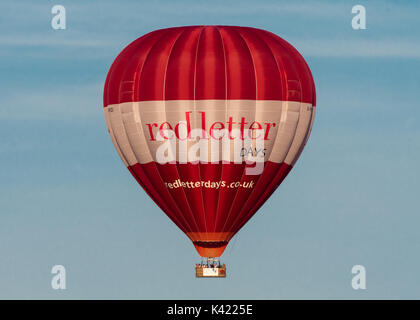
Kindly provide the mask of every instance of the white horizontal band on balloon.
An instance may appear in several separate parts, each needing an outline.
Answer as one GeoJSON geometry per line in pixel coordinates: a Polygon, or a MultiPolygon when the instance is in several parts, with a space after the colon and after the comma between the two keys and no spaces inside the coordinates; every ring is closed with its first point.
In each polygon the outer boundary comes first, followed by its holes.
{"type": "MultiPolygon", "coordinates": [[[[312,104],[289,101],[243,100],[172,100],[170,101],[152,101],[130,102],[106,106],[104,110],[111,137],[121,157],[127,166],[137,163],[146,163],[157,160],[156,155],[157,149],[164,141],[158,141],[159,129],[175,128],[178,123],[188,121],[192,129],[204,129],[210,137],[210,129],[215,127],[229,129],[231,125],[237,127],[243,136],[244,124],[252,126],[251,130],[261,127],[270,129],[264,133],[265,161],[282,162],[293,165],[301,151],[309,135],[314,113],[312,104]]],[[[189,141],[189,146],[193,145],[194,141],[189,141]]],[[[212,154],[211,149],[208,155],[212,154]]],[[[234,153],[232,153],[232,162],[234,153]]]]}

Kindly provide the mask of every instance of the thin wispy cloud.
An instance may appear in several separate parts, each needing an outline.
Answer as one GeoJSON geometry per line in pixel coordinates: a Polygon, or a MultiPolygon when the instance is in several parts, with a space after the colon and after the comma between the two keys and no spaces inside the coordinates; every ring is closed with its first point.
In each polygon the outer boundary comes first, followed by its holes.
{"type": "MultiPolygon", "coordinates": [[[[3,27],[13,26],[10,32],[0,36],[0,46],[7,47],[61,48],[65,47],[86,48],[97,48],[102,50],[94,54],[107,55],[108,49],[126,44],[138,36],[160,27],[191,24],[235,24],[255,26],[267,29],[284,37],[302,50],[305,56],[328,57],[397,57],[418,58],[420,54],[420,46],[417,40],[420,27],[415,3],[402,6],[394,2],[374,6],[375,2],[366,3],[368,30],[356,31],[351,29],[351,4],[347,2],[337,2],[323,1],[311,2],[307,1],[296,3],[272,1],[255,4],[253,1],[214,2],[202,1],[184,1],[180,2],[166,1],[128,2],[124,5],[117,6],[111,1],[103,1],[94,11],[88,2],[75,1],[69,2],[64,1],[68,16],[67,21],[68,29],[63,31],[53,31],[49,25],[52,16],[50,12],[52,4],[45,3],[41,6],[30,2],[22,2],[18,4],[19,10],[9,4],[2,4],[3,12],[12,12],[0,23],[3,27]],[[400,37],[399,29],[404,29],[406,25],[417,26],[411,32],[406,32],[404,38],[400,37]],[[20,10],[24,11],[25,15],[14,14],[20,10]],[[343,35],[333,37],[335,32],[343,35]],[[399,22],[394,22],[397,17],[399,22]],[[376,37],[379,32],[381,37],[376,37]]],[[[47,56],[56,54],[52,51],[42,53],[47,56]]],[[[81,55],[88,57],[90,53],[81,51],[81,55]]],[[[3,49],[2,56],[8,55],[3,49]]],[[[31,52],[24,52],[27,57],[31,52]]]]}
{"type": "Polygon", "coordinates": [[[73,37],[69,38],[65,37],[43,36],[38,35],[29,37],[21,36],[17,37],[13,36],[0,36],[0,46],[35,47],[44,47],[42,46],[53,47],[69,46],[72,47],[108,47],[113,45],[112,41],[103,39],[104,40],[99,40],[73,37]]]}
{"type": "Polygon", "coordinates": [[[4,120],[23,119],[27,120],[56,119],[66,120],[70,118],[80,118],[97,117],[102,111],[102,95],[103,83],[92,84],[80,86],[76,85],[54,86],[42,89],[39,88],[27,89],[23,94],[21,90],[15,90],[4,97],[2,111],[0,118],[4,120]]]}
{"type": "Polygon", "coordinates": [[[313,57],[334,57],[353,58],[363,57],[400,58],[420,58],[420,42],[413,42],[409,40],[393,39],[384,39],[380,40],[374,39],[323,39],[309,39],[305,40],[299,39],[293,39],[293,45],[306,56],[313,57]]]}

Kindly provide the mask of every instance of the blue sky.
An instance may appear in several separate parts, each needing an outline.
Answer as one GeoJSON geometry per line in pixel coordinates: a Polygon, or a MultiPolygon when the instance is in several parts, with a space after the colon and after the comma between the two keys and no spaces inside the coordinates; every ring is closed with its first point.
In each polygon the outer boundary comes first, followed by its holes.
{"type": "Polygon", "coordinates": [[[64,1],[2,1],[0,5],[0,91],[2,99],[0,123],[0,298],[33,298],[72,299],[80,298],[177,299],[246,298],[250,299],[331,298],[420,298],[420,217],[418,208],[420,144],[419,136],[420,35],[419,4],[414,1],[258,1],[126,1],[124,5],[111,1],[64,1]],[[273,196],[232,241],[223,257],[228,266],[228,278],[223,280],[194,279],[193,266],[199,258],[186,236],[176,228],[138,186],[120,160],[107,133],[102,110],[102,88],[108,68],[122,48],[141,35],[158,28],[196,24],[222,24],[252,26],[272,31],[293,44],[306,59],[314,75],[317,91],[317,113],[311,138],[295,168],[273,196]],[[351,27],[351,7],[356,4],[364,4],[367,11],[367,30],[354,31],[351,27]],[[51,288],[51,266],[63,264],[67,271],[67,290],[58,292],[51,288]],[[367,290],[354,291],[351,286],[351,267],[357,264],[365,265],[367,272],[367,290]],[[51,29],[51,6],[63,4],[67,11],[67,29],[59,31],[51,29]]]}

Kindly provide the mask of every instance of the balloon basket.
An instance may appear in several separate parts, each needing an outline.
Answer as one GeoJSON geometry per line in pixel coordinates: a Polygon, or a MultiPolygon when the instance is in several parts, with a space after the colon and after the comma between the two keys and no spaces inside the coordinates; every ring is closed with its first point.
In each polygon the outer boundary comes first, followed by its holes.
{"type": "Polygon", "coordinates": [[[219,258],[203,258],[199,264],[196,264],[196,269],[195,267],[196,274],[196,278],[225,278],[226,276],[226,266],[225,264],[221,264],[219,258]]]}

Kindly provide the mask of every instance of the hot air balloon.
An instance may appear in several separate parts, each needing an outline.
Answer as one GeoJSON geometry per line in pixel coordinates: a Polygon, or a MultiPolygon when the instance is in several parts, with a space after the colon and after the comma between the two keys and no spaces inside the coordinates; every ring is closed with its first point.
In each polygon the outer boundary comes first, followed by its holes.
{"type": "Polygon", "coordinates": [[[120,53],[111,66],[104,86],[104,111],[109,133],[116,149],[126,167],[151,198],[187,236],[205,262],[197,265],[196,276],[226,276],[225,267],[220,265],[219,258],[232,238],[268,199],[288,174],[301,154],[310,134],[315,112],[315,86],[310,70],[304,59],[294,47],[273,33],[255,28],[231,26],[184,26],[153,31],[132,42],[120,53]],[[259,166],[260,170],[250,170],[259,166]]]}

